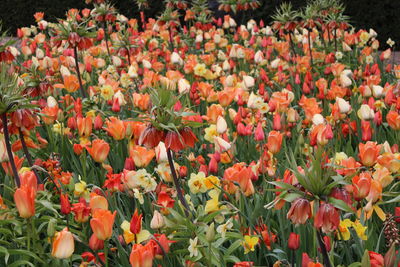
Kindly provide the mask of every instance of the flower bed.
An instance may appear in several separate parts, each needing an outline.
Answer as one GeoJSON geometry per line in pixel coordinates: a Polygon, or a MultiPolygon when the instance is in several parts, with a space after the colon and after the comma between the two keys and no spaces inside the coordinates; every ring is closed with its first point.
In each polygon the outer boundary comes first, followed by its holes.
{"type": "MultiPolygon", "coordinates": [[[[394,62],[391,49],[380,51],[376,32],[356,29],[349,24],[342,4],[330,1],[312,1],[304,10],[298,11],[284,3],[273,16],[274,23],[270,26],[252,20],[241,26],[228,15],[221,19],[212,19],[202,0],[191,6],[182,1],[168,1],[167,10],[157,19],[142,17],[141,22],[121,16],[108,2],[96,1],[92,9],[69,10],[66,17],[57,23],[47,23],[42,12],[34,15],[38,25],[17,30],[20,41],[17,49],[12,39],[0,46],[0,113],[1,117],[0,152],[1,168],[0,207],[0,262],[8,266],[259,266],[393,266],[399,263],[399,209],[400,137],[400,66],[394,62]]],[[[257,9],[257,1],[247,0],[241,6],[224,1],[221,10],[257,9]]],[[[395,43],[389,39],[387,43],[391,48],[395,43]]]]}

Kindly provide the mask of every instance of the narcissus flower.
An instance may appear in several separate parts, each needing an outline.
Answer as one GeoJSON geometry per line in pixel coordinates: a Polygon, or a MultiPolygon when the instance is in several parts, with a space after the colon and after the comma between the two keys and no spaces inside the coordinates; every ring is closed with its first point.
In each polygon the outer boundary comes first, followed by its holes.
{"type": "Polygon", "coordinates": [[[245,252],[244,250],[244,254],[246,254],[250,252],[255,250],[255,246],[257,245],[259,241],[259,237],[255,236],[245,235],[244,237],[244,241],[242,242],[245,252]]]}
{"type": "Polygon", "coordinates": [[[57,232],[54,237],[53,240],[52,249],[51,253],[53,257],[60,259],[65,259],[70,257],[73,253],[75,248],[74,245],[74,240],[73,236],[71,232],[69,232],[67,228],[64,228],[61,232],[57,232]]]}

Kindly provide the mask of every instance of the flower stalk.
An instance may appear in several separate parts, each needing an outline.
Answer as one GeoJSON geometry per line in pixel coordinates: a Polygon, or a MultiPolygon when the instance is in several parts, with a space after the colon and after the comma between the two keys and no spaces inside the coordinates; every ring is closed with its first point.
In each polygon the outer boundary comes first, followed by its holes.
{"type": "Polygon", "coordinates": [[[5,140],[6,148],[8,156],[12,171],[15,180],[15,184],[17,185],[18,188],[20,185],[20,178],[17,169],[14,159],[11,147],[9,131],[8,130],[7,118],[7,114],[6,112],[0,115],[3,123],[3,128],[5,140]]]}

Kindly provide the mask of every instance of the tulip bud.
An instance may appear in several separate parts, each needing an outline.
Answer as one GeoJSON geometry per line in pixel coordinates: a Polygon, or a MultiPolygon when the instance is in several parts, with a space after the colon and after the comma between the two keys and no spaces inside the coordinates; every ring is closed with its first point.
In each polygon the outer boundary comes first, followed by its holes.
{"type": "Polygon", "coordinates": [[[67,228],[64,228],[61,232],[57,232],[55,235],[53,240],[52,251],[51,253],[53,257],[60,259],[65,259],[70,257],[73,253],[75,248],[74,243],[74,239],[72,233],[67,230],[67,228]]]}
{"type": "Polygon", "coordinates": [[[226,141],[220,137],[214,137],[215,151],[221,153],[222,153],[230,149],[231,148],[231,144],[226,141]]]}
{"type": "Polygon", "coordinates": [[[54,236],[55,232],[55,228],[57,223],[57,220],[55,218],[51,218],[48,223],[47,230],[47,235],[50,236],[54,236]]]}
{"type": "Polygon", "coordinates": [[[104,241],[97,238],[98,237],[94,234],[93,233],[89,240],[89,246],[92,250],[97,251],[95,250],[100,250],[104,248],[104,241]]]}
{"type": "Polygon", "coordinates": [[[168,160],[166,149],[164,142],[159,142],[159,143],[155,149],[156,159],[158,163],[163,162],[167,162],[168,160]]]}
{"type": "Polygon", "coordinates": [[[292,232],[291,234],[290,232],[288,243],[288,248],[292,250],[296,250],[299,248],[300,242],[300,238],[299,240],[300,236],[297,234],[292,232]]]}
{"type": "Polygon", "coordinates": [[[60,195],[61,209],[61,213],[65,215],[69,214],[71,211],[71,205],[69,201],[68,196],[67,194],[62,194],[60,195]]]}
{"type": "Polygon", "coordinates": [[[215,236],[215,230],[214,223],[215,222],[211,223],[207,230],[206,235],[206,239],[210,244],[213,240],[214,242],[215,236]]]}
{"type": "Polygon", "coordinates": [[[223,134],[227,129],[227,125],[226,121],[222,116],[218,116],[217,123],[217,131],[219,134],[223,134]]]}
{"type": "Polygon", "coordinates": [[[150,223],[150,227],[153,229],[158,229],[162,228],[165,224],[164,217],[156,210],[155,209],[153,217],[150,223]]]}
{"type": "Polygon", "coordinates": [[[253,77],[249,76],[243,76],[243,81],[246,88],[247,89],[253,87],[255,85],[255,81],[253,77]]]}

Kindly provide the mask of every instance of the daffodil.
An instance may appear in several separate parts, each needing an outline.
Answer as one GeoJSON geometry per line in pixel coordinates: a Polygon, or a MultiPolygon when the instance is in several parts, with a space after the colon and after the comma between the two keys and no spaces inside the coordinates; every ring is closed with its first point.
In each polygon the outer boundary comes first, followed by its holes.
{"type": "Polygon", "coordinates": [[[114,94],[114,91],[111,85],[105,85],[100,88],[101,93],[101,97],[105,100],[111,100],[114,94]]]}
{"type": "Polygon", "coordinates": [[[205,185],[205,176],[204,172],[200,172],[197,174],[192,173],[188,182],[188,187],[189,185],[190,191],[194,194],[200,193],[204,193],[207,191],[207,187],[205,185]]]}
{"type": "Polygon", "coordinates": [[[351,220],[347,219],[346,219],[342,221],[341,220],[338,229],[338,239],[347,241],[348,240],[350,239],[351,234],[349,228],[353,226],[353,222],[351,220]]]}
{"type": "Polygon", "coordinates": [[[214,137],[217,137],[218,135],[217,128],[215,124],[211,124],[209,127],[205,128],[205,134],[204,139],[210,142],[212,142],[214,141],[214,137]]]}
{"type": "Polygon", "coordinates": [[[368,226],[364,226],[359,222],[361,221],[357,220],[353,223],[353,227],[359,237],[363,240],[367,240],[367,235],[365,234],[367,227],[368,226]]]}
{"type": "Polygon", "coordinates": [[[197,64],[194,68],[194,74],[198,76],[202,76],[206,74],[206,65],[204,64],[197,64]]]}
{"type": "Polygon", "coordinates": [[[190,257],[197,257],[199,253],[198,248],[198,237],[193,238],[195,239],[191,239],[189,240],[190,246],[189,244],[188,250],[190,253],[190,257]]]}
{"type": "Polygon", "coordinates": [[[220,186],[220,181],[218,177],[211,175],[209,176],[204,179],[204,185],[205,185],[207,189],[212,189],[220,186]]]}
{"type": "Polygon", "coordinates": [[[206,202],[205,208],[205,212],[208,213],[214,212],[219,210],[220,209],[219,204],[219,191],[214,189],[215,190],[212,190],[208,193],[211,198],[211,199],[206,202]]]}
{"type": "Polygon", "coordinates": [[[74,195],[78,197],[84,197],[85,199],[89,197],[89,192],[87,188],[87,185],[85,181],[80,180],[80,182],[75,184],[74,189],[74,195]]]}
{"type": "Polygon", "coordinates": [[[243,245],[245,252],[244,250],[244,254],[246,254],[250,252],[255,250],[255,246],[258,244],[259,240],[260,239],[256,236],[245,235],[244,238],[243,245]]]}
{"type": "Polygon", "coordinates": [[[220,233],[222,238],[225,238],[226,234],[226,232],[232,228],[233,226],[232,220],[230,218],[226,223],[222,224],[217,227],[217,232],[220,233]]]}

